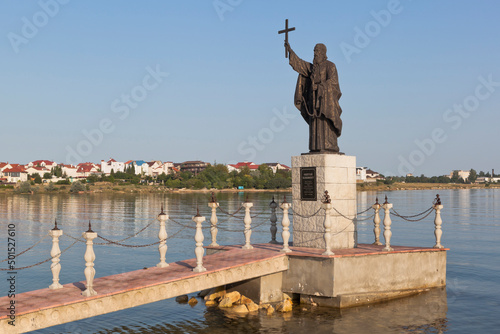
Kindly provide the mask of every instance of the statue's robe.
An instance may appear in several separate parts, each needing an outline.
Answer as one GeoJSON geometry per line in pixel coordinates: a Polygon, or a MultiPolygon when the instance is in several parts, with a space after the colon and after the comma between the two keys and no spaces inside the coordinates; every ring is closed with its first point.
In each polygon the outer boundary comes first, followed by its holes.
{"type": "Polygon", "coordinates": [[[341,134],[342,126],[342,122],[340,118],[342,111],[339,104],[341,93],[339,86],[337,70],[335,64],[327,60],[314,65],[299,58],[294,52],[290,50],[289,62],[293,69],[299,73],[296,88],[294,102],[295,106],[300,110],[302,116],[309,125],[309,148],[310,152],[339,152],[339,148],[337,144],[337,139],[341,134]]]}

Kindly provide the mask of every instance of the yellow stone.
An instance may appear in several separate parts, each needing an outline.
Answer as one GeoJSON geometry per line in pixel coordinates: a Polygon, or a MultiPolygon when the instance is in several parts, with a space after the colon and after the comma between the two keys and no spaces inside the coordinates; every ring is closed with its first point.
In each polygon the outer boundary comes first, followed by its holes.
{"type": "Polygon", "coordinates": [[[292,310],[292,301],[287,299],[280,303],[276,306],[276,311],[284,313],[293,311],[292,310]]]}
{"type": "Polygon", "coordinates": [[[246,305],[238,305],[233,308],[230,310],[236,313],[248,313],[249,311],[246,305]]]}
{"type": "Polygon", "coordinates": [[[248,304],[246,304],[246,308],[247,307],[249,312],[254,312],[259,310],[259,306],[256,304],[252,302],[248,304]]]}
{"type": "Polygon", "coordinates": [[[249,298],[245,296],[242,295],[239,301],[239,304],[242,304],[247,305],[253,303],[253,301],[249,298]]]}
{"type": "Polygon", "coordinates": [[[231,301],[232,304],[237,302],[241,297],[241,294],[237,291],[232,291],[234,292],[227,293],[224,295],[224,299],[227,298],[231,301]]]}
{"type": "Polygon", "coordinates": [[[226,298],[224,298],[220,301],[219,306],[221,308],[229,308],[233,306],[233,303],[230,298],[224,297],[226,298]]]}
{"type": "Polygon", "coordinates": [[[212,289],[211,293],[204,297],[205,300],[215,300],[222,297],[226,294],[226,292],[223,287],[220,287],[212,289]]]}
{"type": "Polygon", "coordinates": [[[273,306],[271,305],[269,305],[266,310],[268,315],[272,314],[272,312],[273,314],[275,310],[273,306]]]}
{"type": "Polygon", "coordinates": [[[213,300],[207,300],[205,303],[206,306],[208,307],[212,306],[216,306],[217,304],[217,302],[213,300]]]}
{"type": "Polygon", "coordinates": [[[188,302],[189,305],[193,306],[197,304],[198,302],[196,298],[195,297],[191,297],[188,302]]]}

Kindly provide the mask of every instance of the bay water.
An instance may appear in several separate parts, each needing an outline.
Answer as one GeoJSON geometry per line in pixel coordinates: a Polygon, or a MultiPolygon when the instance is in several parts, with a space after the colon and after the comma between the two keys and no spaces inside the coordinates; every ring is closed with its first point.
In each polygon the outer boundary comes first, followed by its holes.
{"type": "MultiPolygon", "coordinates": [[[[206,308],[202,300],[194,306],[179,304],[171,299],[32,332],[34,333],[308,333],[500,333],[500,189],[473,189],[441,190],[443,230],[442,244],[449,249],[447,256],[447,286],[414,296],[376,304],[340,310],[296,304],[291,314],[274,314],[270,316],[260,313],[236,316],[215,308],[206,308]]],[[[168,243],[167,262],[173,262],[195,257],[194,224],[191,220],[198,207],[202,215],[210,220],[209,193],[185,193],[161,194],[68,194],[0,195],[0,223],[3,239],[0,243],[0,261],[7,257],[7,226],[16,226],[16,253],[20,252],[41,240],[32,250],[18,257],[16,267],[28,266],[50,258],[51,238],[42,239],[57,221],[64,234],[60,239],[60,247],[62,251],[75,242],[69,236],[80,238],[91,220],[93,230],[112,241],[136,234],[149,224],[147,229],[123,243],[142,246],[158,240],[159,225],[156,219],[162,205],[172,219],[167,222],[168,243]]],[[[137,248],[112,245],[94,245],[96,278],[153,266],[160,261],[157,245],[137,248]]],[[[243,193],[223,192],[216,195],[223,211],[234,214],[246,199],[254,203],[252,243],[270,242],[269,204],[273,195],[279,203],[285,194],[289,200],[291,193],[267,192],[243,193]]],[[[358,192],[358,211],[363,211],[374,203],[377,196],[382,203],[386,194],[398,213],[405,216],[420,213],[431,207],[437,190],[412,190],[410,191],[358,192]]],[[[392,245],[432,247],[435,243],[434,230],[434,212],[423,221],[411,222],[392,216],[392,245]]],[[[85,280],[84,244],[79,242],[62,254],[60,280],[62,284],[85,280]]],[[[19,271],[16,278],[16,293],[49,287],[52,276],[49,262],[19,271]]],[[[242,210],[233,217],[218,211],[220,229],[217,238],[219,244],[244,244],[242,210]]],[[[358,217],[358,243],[370,243],[374,241],[372,219],[367,219],[373,210],[358,217]]],[[[6,296],[8,291],[6,271],[0,271],[0,296],[6,296]]],[[[281,210],[278,209],[278,238],[281,242],[281,210]]],[[[210,232],[205,228],[205,246],[210,242],[210,232]]],[[[6,268],[6,262],[1,262],[0,268],[6,268]]]]}

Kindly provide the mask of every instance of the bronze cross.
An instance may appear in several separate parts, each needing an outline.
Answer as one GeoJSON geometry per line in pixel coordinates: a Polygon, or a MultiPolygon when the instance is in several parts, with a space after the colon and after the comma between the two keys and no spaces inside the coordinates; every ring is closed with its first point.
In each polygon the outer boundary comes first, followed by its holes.
{"type": "MultiPolygon", "coordinates": [[[[295,29],[295,27],[291,28],[288,28],[288,19],[286,19],[285,22],[285,29],[283,30],[278,31],[278,35],[279,34],[285,33],[285,43],[288,43],[288,32],[296,30],[295,29]]],[[[288,52],[285,48],[285,58],[288,58],[288,52]]]]}

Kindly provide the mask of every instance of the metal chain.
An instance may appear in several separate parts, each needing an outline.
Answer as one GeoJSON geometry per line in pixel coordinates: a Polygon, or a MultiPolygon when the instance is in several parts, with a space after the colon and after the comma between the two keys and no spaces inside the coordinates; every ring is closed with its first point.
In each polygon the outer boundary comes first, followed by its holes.
{"type": "Polygon", "coordinates": [[[293,209],[293,207],[291,207],[293,215],[296,215],[302,218],[310,218],[317,215],[322,209],[321,207],[314,213],[313,214],[308,216],[300,214],[293,209]]]}
{"type": "Polygon", "coordinates": [[[371,209],[373,208],[371,206],[369,207],[365,210],[357,213],[357,215],[360,215],[370,210],[371,209]]]}
{"type": "Polygon", "coordinates": [[[404,219],[407,218],[414,218],[422,215],[425,214],[434,209],[433,205],[432,207],[431,207],[420,213],[415,215],[407,215],[409,216],[400,215],[393,207],[392,209],[393,213],[397,216],[404,219]]]}
{"type": "Polygon", "coordinates": [[[217,208],[222,212],[225,214],[230,215],[228,216],[233,216],[243,209],[243,206],[240,206],[239,209],[238,209],[233,213],[232,214],[226,211],[219,206],[217,208]]]}
{"type": "Polygon", "coordinates": [[[429,216],[433,211],[433,208],[428,209],[430,210],[426,210],[427,214],[424,216],[418,219],[410,219],[400,215],[395,212],[396,211],[392,212],[391,213],[400,218],[409,222],[418,222],[423,220],[429,216]]]}
{"type": "MultiPolygon", "coordinates": [[[[49,261],[54,257],[50,257],[49,259],[39,262],[35,264],[23,267],[11,269],[6,269],[0,268],[0,271],[14,271],[26,269],[34,267],[40,265],[49,261]]],[[[57,255],[55,256],[59,256],[61,255],[69,249],[79,241],[82,241],[78,239],[77,240],[72,243],[72,244],[62,251],[57,255]]]]}
{"type": "Polygon", "coordinates": [[[99,236],[97,237],[108,242],[108,244],[112,244],[125,247],[134,248],[138,248],[147,247],[159,244],[162,242],[174,237],[187,227],[183,227],[173,235],[169,236],[165,239],[160,240],[153,243],[148,244],[144,245],[130,245],[124,244],[110,240],[104,237],[99,236]]]}
{"type": "Polygon", "coordinates": [[[332,205],[333,210],[335,210],[339,215],[348,220],[351,220],[352,221],[356,219],[356,216],[355,216],[352,218],[350,218],[346,216],[340,212],[334,207],[332,205]]]}
{"type": "Polygon", "coordinates": [[[362,219],[356,218],[356,221],[359,222],[368,220],[372,219],[375,215],[376,214],[372,214],[372,215],[362,219]]]}
{"type": "MultiPolygon", "coordinates": [[[[46,235],[32,246],[27,249],[23,251],[18,254],[14,255],[13,259],[14,258],[18,258],[16,257],[20,256],[34,248],[36,246],[49,236],[49,234],[46,235]]],[[[1,263],[5,262],[6,261],[10,259],[8,258],[1,261],[0,262],[1,263]]]]}
{"type": "Polygon", "coordinates": [[[255,218],[266,212],[266,211],[269,209],[265,208],[261,210],[261,212],[252,216],[249,217],[254,218],[255,218]]]}
{"type": "MultiPolygon", "coordinates": [[[[154,220],[147,225],[136,233],[123,239],[112,242],[115,243],[119,243],[125,241],[134,237],[135,237],[141,233],[149,227],[156,221],[154,220]]],[[[109,242],[107,243],[93,243],[96,245],[103,245],[110,244],[109,242]]]]}

